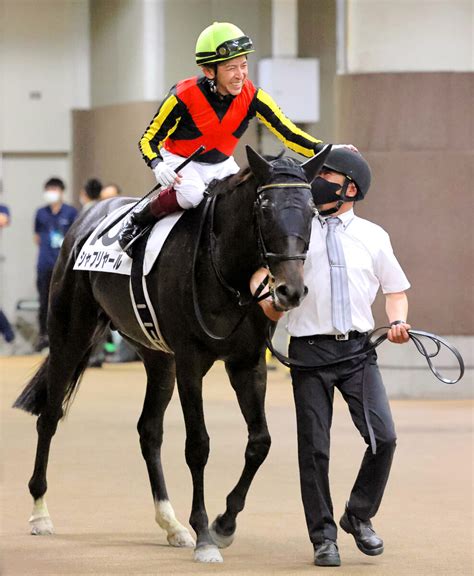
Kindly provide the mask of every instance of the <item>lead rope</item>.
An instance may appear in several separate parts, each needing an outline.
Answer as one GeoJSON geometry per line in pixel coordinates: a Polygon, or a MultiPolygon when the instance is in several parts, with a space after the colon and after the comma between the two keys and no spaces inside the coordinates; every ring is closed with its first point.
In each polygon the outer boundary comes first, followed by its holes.
{"type": "Polygon", "coordinates": [[[262,292],[268,283],[270,274],[264,278],[251,298],[246,303],[242,301],[240,292],[231,287],[225,280],[215,264],[214,257],[212,239],[212,222],[216,196],[212,196],[207,198],[201,219],[196,243],[194,251],[192,266],[192,291],[193,303],[196,317],[199,324],[204,333],[213,340],[225,340],[234,334],[241,324],[246,316],[252,305],[269,296],[265,292],[262,296],[262,292]],[[212,265],[218,279],[224,288],[230,291],[238,300],[239,305],[244,309],[241,316],[235,325],[226,335],[222,336],[216,334],[209,329],[204,320],[200,307],[197,295],[196,276],[196,265],[205,222],[210,208],[212,208],[211,215],[211,228],[210,232],[211,238],[211,249],[210,247],[212,265]]]}
{"type": "MultiPolygon", "coordinates": [[[[425,358],[432,373],[441,381],[446,384],[455,384],[463,377],[465,368],[463,359],[457,348],[437,335],[420,330],[410,329],[408,332],[410,338],[414,343],[420,354],[425,358]],[[459,366],[459,376],[452,380],[445,377],[435,368],[431,359],[437,356],[443,345],[455,356],[459,366]],[[424,337],[434,342],[436,346],[436,351],[430,354],[419,338],[424,337]]],[[[290,358],[276,351],[271,342],[272,334],[271,326],[267,335],[267,346],[273,355],[284,365],[292,369],[306,371],[315,370],[335,365],[350,360],[358,358],[371,352],[387,339],[387,331],[391,328],[388,326],[382,326],[375,329],[367,335],[368,345],[361,351],[355,354],[343,357],[337,360],[321,364],[311,365],[290,358]],[[384,330],[384,333],[378,335],[376,334],[384,330]]]]}
{"type": "MultiPolygon", "coordinates": [[[[464,362],[462,356],[456,348],[445,340],[434,334],[422,331],[409,329],[409,337],[414,343],[417,349],[425,358],[432,373],[441,381],[446,384],[454,384],[460,380],[464,374],[464,362]],[[456,379],[452,380],[445,378],[441,374],[434,366],[431,359],[438,355],[442,346],[445,346],[455,357],[458,362],[460,371],[459,375],[456,379]],[[420,339],[420,337],[428,338],[436,344],[436,351],[430,354],[420,339]]],[[[391,327],[387,326],[383,326],[375,329],[366,336],[370,344],[357,354],[343,357],[335,361],[316,365],[309,365],[287,357],[275,350],[271,342],[272,332],[272,328],[269,329],[267,340],[267,346],[271,352],[281,363],[290,368],[297,370],[307,371],[319,369],[327,367],[364,356],[366,356],[387,339],[387,330],[391,327]],[[375,335],[383,330],[383,334],[375,335]]],[[[364,416],[367,428],[371,450],[372,454],[376,455],[376,439],[371,422],[367,396],[366,369],[369,363],[365,363],[362,382],[362,400],[364,416]]]]}

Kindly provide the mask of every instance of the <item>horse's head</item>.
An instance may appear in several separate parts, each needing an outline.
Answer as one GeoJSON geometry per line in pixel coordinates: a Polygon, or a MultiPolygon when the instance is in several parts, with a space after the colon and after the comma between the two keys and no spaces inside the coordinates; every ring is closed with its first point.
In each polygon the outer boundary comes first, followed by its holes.
{"type": "Polygon", "coordinates": [[[256,205],[256,215],[257,231],[262,257],[271,274],[270,286],[275,308],[282,311],[291,309],[299,305],[307,292],[303,276],[303,265],[308,247],[311,233],[311,222],[314,212],[310,184],[322,167],[331,147],[327,146],[317,155],[301,165],[290,157],[282,157],[269,162],[247,145],[247,155],[250,167],[258,183],[256,205]]]}

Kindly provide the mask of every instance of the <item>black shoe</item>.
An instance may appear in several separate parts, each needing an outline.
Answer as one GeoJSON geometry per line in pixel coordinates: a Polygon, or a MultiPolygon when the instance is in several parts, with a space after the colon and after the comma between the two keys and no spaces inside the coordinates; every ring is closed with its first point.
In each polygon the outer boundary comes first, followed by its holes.
{"type": "Polygon", "coordinates": [[[156,220],[150,210],[150,202],[148,201],[132,211],[123,221],[121,231],[120,229],[118,240],[120,247],[126,252],[128,256],[133,257],[133,242],[147,225],[153,224],[156,220]]]}
{"type": "Polygon", "coordinates": [[[383,540],[375,533],[370,520],[366,521],[361,520],[349,512],[346,504],[346,509],[344,514],[340,520],[340,527],[346,532],[353,535],[357,546],[363,553],[370,556],[374,556],[382,554],[384,550],[383,540]]]}
{"type": "Polygon", "coordinates": [[[317,566],[340,566],[341,562],[337,544],[331,540],[326,540],[322,543],[314,546],[314,564],[317,566]]]}

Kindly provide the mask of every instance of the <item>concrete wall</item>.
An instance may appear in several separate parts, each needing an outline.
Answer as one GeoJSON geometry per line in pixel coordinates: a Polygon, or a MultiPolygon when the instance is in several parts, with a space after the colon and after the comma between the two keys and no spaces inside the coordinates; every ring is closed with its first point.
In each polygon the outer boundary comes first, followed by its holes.
{"type": "Polygon", "coordinates": [[[84,0],[61,2],[54,0],[0,0],[1,23],[2,83],[2,101],[0,111],[0,121],[2,136],[3,153],[24,152],[61,152],[70,150],[70,108],[89,107],[89,57],[88,2],[84,0]]]}
{"type": "Polygon", "coordinates": [[[327,142],[334,142],[336,113],[335,101],[337,53],[336,48],[336,2],[332,0],[298,0],[298,52],[300,57],[318,57],[320,64],[320,122],[304,126],[312,135],[327,142]]]}
{"type": "Polygon", "coordinates": [[[256,53],[249,56],[249,73],[252,78],[256,78],[257,59],[271,56],[271,0],[238,0],[174,0],[166,2],[165,9],[166,23],[165,34],[166,60],[165,76],[168,86],[185,77],[197,74],[199,70],[194,63],[194,57],[195,45],[197,38],[203,29],[215,21],[226,21],[231,22],[240,27],[254,42],[256,53]]]}
{"type": "Polygon", "coordinates": [[[0,195],[0,202],[8,204],[12,213],[12,225],[0,233],[0,305],[11,315],[17,299],[36,297],[35,270],[37,249],[33,242],[33,220],[36,209],[42,205],[42,186],[50,176],[60,176],[68,185],[66,199],[72,198],[70,183],[71,117],[70,112],[73,107],[89,107],[89,21],[87,0],[60,2],[56,0],[0,0],[0,138],[2,191],[0,195]]]}
{"type": "MultiPolygon", "coordinates": [[[[177,81],[200,72],[194,61],[195,43],[201,31],[214,21],[230,21],[241,27],[254,41],[259,57],[269,56],[271,52],[271,0],[241,0],[237,2],[228,0],[94,0],[91,4],[91,79],[93,107],[136,101],[161,100],[177,81]]],[[[250,74],[255,77],[257,58],[250,58],[250,74]]]]}
{"type": "Polygon", "coordinates": [[[347,0],[347,53],[348,73],[399,71],[403,72],[424,71],[474,71],[474,3],[470,0],[347,0]]]}
{"type": "Polygon", "coordinates": [[[91,103],[92,107],[144,100],[148,90],[148,79],[153,78],[155,86],[150,96],[157,98],[164,89],[162,74],[164,67],[164,39],[159,32],[164,23],[163,1],[122,0],[95,0],[90,4],[91,64],[91,103]]]}

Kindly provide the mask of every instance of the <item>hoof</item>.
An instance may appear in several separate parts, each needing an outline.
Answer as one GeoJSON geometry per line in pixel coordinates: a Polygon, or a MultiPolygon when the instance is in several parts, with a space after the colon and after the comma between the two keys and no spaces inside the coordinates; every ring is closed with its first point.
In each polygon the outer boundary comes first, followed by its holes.
{"type": "Polygon", "coordinates": [[[167,536],[168,543],[172,546],[177,547],[190,547],[195,548],[195,542],[188,530],[185,529],[183,530],[167,536]]]}
{"type": "Polygon", "coordinates": [[[222,563],[223,559],[217,547],[213,545],[205,545],[199,547],[195,549],[194,556],[194,561],[204,563],[222,563]]]}
{"type": "Polygon", "coordinates": [[[234,539],[235,533],[228,536],[221,534],[217,533],[217,518],[212,524],[209,529],[210,534],[212,539],[216,545],[220,548],[225,548],[231,545],[234,539]]]}
{"type": "Polygon", "coordinates": [[[32,519],[30,521],[30,535],[50,535],[54,534],[54,527],[51,520],[49,516],[43,517],[32,519]]]}

